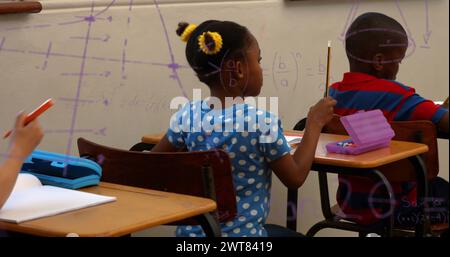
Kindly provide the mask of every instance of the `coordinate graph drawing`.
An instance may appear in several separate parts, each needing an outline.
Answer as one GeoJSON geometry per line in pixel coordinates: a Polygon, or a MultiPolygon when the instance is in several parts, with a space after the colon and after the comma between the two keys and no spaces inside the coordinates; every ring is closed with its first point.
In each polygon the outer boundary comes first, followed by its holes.
{"type": "MultiPolygon", "coordinates": [[[[86,27],[84,35],[75,35],[69,37],[71,44],[82,44],[81,52],[77,53],[71,53],[55,50],[53,41],[49,40],[48,45],[43,50],[29,49],[16,49],[12,40],[8,41],[8,36],[3,35],[0,38],[0,58],[2,57],[1,53],[11,53],[29,56],[41,56],[42,60],[40,64],[34,65],[35,69],[43,72],[48,70],[50,63],[56,58],[62,58],[66,61],[79,61],[79,67],[77,71],[61,72],[58,74],[63,77],[72,77],[77,79],[75,86],[76,90],[74,95],[61,95],[56,98],[60,105],[66,106],[70,104],[70,121],[67,128],[49,128],[45,129],[46,134],[59,133],[65,133],[68,135],[66,151],[67,155],[71,154],[75,135],[81,133],[91,133],[97,135],[106,135],[107,131],[107,127],[99,128],[77,128],[77,118],[80,106],[91,104],[101,104],[106,107],[110,105],[112,100],[106,97],[100,97],[97,99],[82,99],[83,86],[89,78],[95,77],[108,79],[112,75],[113,71],[109,70],[101,71],[88,71],[86,67],[87,62],[106,63],[115,63],[120,65],[120,86],[124,86],[123,81],[127,80],[127,65],[157,66],[162,67],[170,71],[168,75],[170,78],[176,81],[180,91],[179,93],[187,96],[177,72],[180,69],[188,68],[188,66],[176,62],[169,39],[162,14],[159,8],[157,1],[153,1],[160,19],[161,25],[164,29],[165,39],[167,42],[170,63],[156,62],[127,58],[127,51],[128,39],[126,35],[123,40],[122,53],[120,57],[96,56],[92,48],[92,44],[107,44],[111,39],[109,32],[99,36],[93,33],[93,27],[99,22],[112,24],[114,18],[108,14],[109,8],[113,6],[116,0],[112,0],[106,7],[101,8],[95,7],[95,1],[92,1],[90,9],[85,16],[77,16],[67,21],[60,21],[50,24],[41,24],[20,26],[4,27],[0,29],[0,34],[7,34],[16,31],[43,29],[50,29],[58,27],[66,27],[69,31],[71,26],[82,24],[86,27]]],[[[133,0],[130,0],[128,7],[129,13],[126,21],[129,28],[132,23],[132,18],[133,0]]],[[[14,38],[14,34],[9,34],[10,38],[14,38]]],[[[159,104],[158,108],[163,108],[162,104],[159,104]]],[[[3,59],[10,56],[3,55],[3,59]]],[[[115,98],[111,93],[110,98],[115,98]]],[[[113,92],[116,88],[117,87],[113,87],[113,92]]],[[[133,101],[137,102],[135,98],[133,101]]]]}
{"type": "MultiPolygon", "coordinates": [[[[199,83],[184,56],[184,43],[178,40],[174,32],[179,21],[202,22],[204,13],[209,18],[227,19],[240,22],[244,10],[231,17],[227,11],[222,12],[212,4],[203,1],[208,11],[202,11],[197,0],[190,8],[189,2],[179,5],[159,0],[112,0],[107,1],[90,1],[88,6],[76,9],[44,10],[39,14],[33,14],[28,18],[14,16],[0,18],[0,70],[3,82],[1,86],[2,91],[1,117],[10,117],[27,103],[32,107],[43,98],[52,97],[56,103],[54,110],[43,118],[45,136],[43,148],[55,144],[50,150],[76,156],[76,139],[81,136],[103,140],[105,144],[128,147],[135,143],[144,133],[159,132],[167,127],[171,111],[169,107],[170,100],[178,95],[192,98],[192,87],[204,89],[203,98],[209,93],[206,87],[199,83]],[[199,15],[183,11],[188,8],[198,11],[199,15]],[[18,103],[10,108],[10,103],[18,103]],[[15,68],[9,66],[14,62],[15,68]]],[[[255,30],[266,36],[255,34],[256,38],[263,38],[272,34],[281,41],[274,47],[262,49],[264,88],[266,96],[276,96],[290,101],[280,101],[281,118],[297,119],[285,111],[293,104],[290,100],[303,97],[307,92],[319,96],[323,93],[326,58],[326,51],[311,51],[311,46],[325,50],[327,40],[344,42],[347,29],[356,17],[366,10],[364,0],[347,1],[340,12],[340,24],[332,24],[334,34],[323,36],[324,42],[308,42],[305,36],[288,44],[281,44],[283,37],[278,31],[255,30]],[[301,46],[302,40],[307,42],[301,46]]],[[[406,29],[409,39],[409,48],[406,58],[410,58],[416,51],[432,51],[433,41],[431,15],[433,6],[429,0],[422,1],[423,12],[413,25],[405,1],[393,0],[387,2],[396,13],[396,18],[406,29]]],[[[273,9],[273,6],[264,7],[263,1],[253,1],[255,5],[261,5],[260,10],[273,9]]],[[[266,28],[268,24],[259,24],[256,20],[249,28],[266,28]]],[[[283,24],[298,16],[293,15],[281,20],[283,24]]],[[[10,129],[5,118],[0,129],[10,129]]],[[[293,20],[292,25],[294,30],[298,21],[293,20]]],[[[331,74],[331,82],[339,80],[331,74]]],[[[307,105],[300,108],[307,111],[307,105]]],[[[337,49],[341,44],[333,44],[337,49]]]]}

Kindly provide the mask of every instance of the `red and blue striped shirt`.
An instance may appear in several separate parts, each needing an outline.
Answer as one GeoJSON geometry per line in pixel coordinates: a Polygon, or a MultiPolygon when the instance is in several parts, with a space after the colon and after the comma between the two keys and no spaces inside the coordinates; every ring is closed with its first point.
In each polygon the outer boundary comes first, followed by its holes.
{"type": "MultiPolygon", "coordinates": [[[[331,97],[337,100],[337,104],[334,110],[335,113],[342,116],[352,114],[360,110],[367,110],[380,109],[389,121],[416,120],[430,120],[437,124],[448,110],[427,100],[416,94],[414,89],[395,81],[380,79],[367,74],[350,72],[344,74],[343,81],[332,84],[329,91],[331,97]]],[[[382,201],[370,201],[378,198],[379,193],[374,183],[368,179],[339,175],[339,187],[337,195],[337,200],[342,210],[349,219],[361,224],[369,224],[379,220],[382,201]]],[[[406,201],[412,205],[416,205],[416,188],[414,183],[410,182],[403,183],[391,183],[396,196],[397,206],[402,202],[406,201]]]]}

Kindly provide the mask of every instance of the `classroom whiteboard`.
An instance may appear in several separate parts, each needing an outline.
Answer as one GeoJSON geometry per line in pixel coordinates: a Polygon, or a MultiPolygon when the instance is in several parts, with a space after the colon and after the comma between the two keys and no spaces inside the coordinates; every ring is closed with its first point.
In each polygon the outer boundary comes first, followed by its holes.
{"type": "Polygon", "coordinates": [[[45,136],[40,149],[77,155],[76,140],[80,136],[102,144],[128,149],[145,134],[166,131],[171,113],[169,103],[173,97],[185,95],[191,98],[193,88],[202,88],[204,97],[209,93],[206,86],[201,84],[188,66],[184,53],[185,44],[174,33],[178,22],[183,20],[198,23],[208,19],[232,20],[248,27],[258,40],[262,50],[264,77],[262,96],[279,96],[279,113],[286,128],[290,128],[300,119],[306,116],[309,107],[323,95],[327,40],[333,40],[331,81],[337,81],[348,68],[342,41],[346,28],[357,15],[369,11],[383,12],[401,21],[413,42],[400,69],[399,80],[415,87],[420,94],[431,99],[443,100],[448,94],[448,0],[422,1],[355,1],[256,1],[166,1],[138,0],[66,1],[43,1],[44,10],[40,14],[0,16],[0,74],[1,78],[0,117],[0,130],[9,129],[17,112],[24,109],[29,111],[51,96],[57,104],[40,119],[45,129],[45,136]],[[447,17],[446,23],[435,17],[447,17]]]}

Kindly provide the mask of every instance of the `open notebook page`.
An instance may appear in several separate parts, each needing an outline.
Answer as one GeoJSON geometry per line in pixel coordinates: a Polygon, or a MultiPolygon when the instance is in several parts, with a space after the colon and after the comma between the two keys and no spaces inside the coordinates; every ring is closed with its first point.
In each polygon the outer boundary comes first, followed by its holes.
{"type": "Polygon", "coordinates": [[[116,200],[116,197],[111,197],[57,187],[51,186],[42,186],[37,178],[29,174],[19,174],[16,184],[8,200],[0,211],[0,220],[18,223],[39,218],[58,214],[109,202],[116,200]]]}

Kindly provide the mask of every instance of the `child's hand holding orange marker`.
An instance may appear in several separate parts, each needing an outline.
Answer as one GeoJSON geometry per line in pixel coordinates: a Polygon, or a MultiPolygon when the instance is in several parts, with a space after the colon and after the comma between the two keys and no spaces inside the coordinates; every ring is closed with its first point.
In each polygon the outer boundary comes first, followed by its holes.
{"type": "MultiPolygon", "coordinates": [[[[26,125],[34,120],[40,115],[54,105],[54,104],[51,98],[47,100],[42,104],[42,105],[37,108],[26,117],[24,126],[25,125],[26,127],[26,125]]],[[[12,131],[11,129],[10,131],[6,132],[3,137],[5,139],[11,135],[12,131]]]]}

